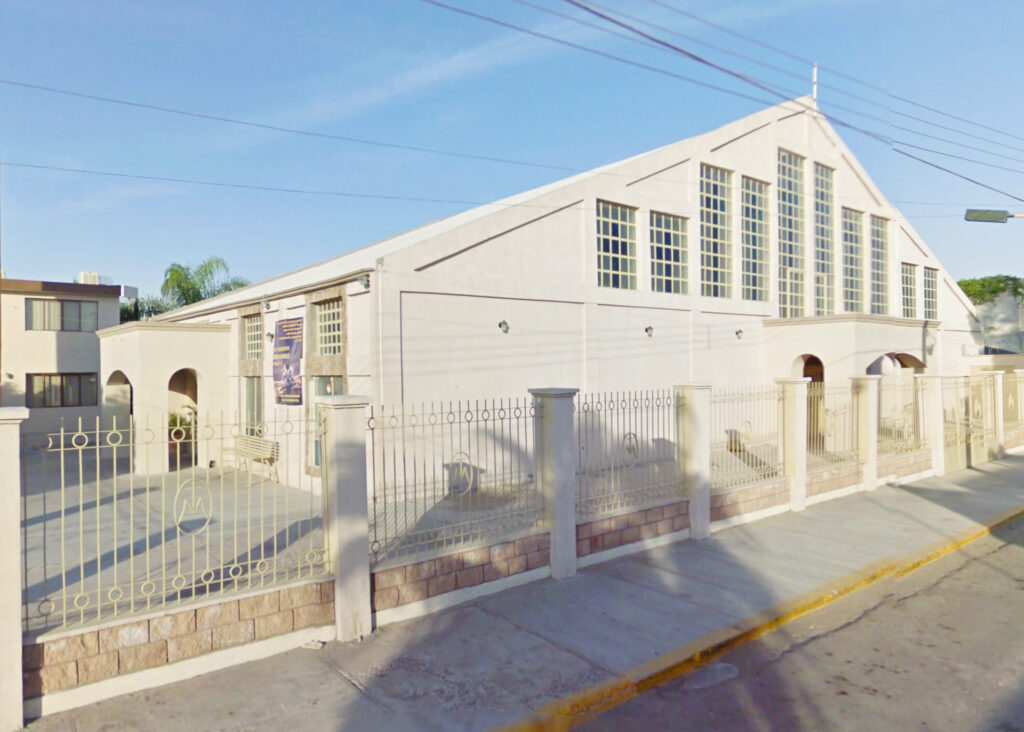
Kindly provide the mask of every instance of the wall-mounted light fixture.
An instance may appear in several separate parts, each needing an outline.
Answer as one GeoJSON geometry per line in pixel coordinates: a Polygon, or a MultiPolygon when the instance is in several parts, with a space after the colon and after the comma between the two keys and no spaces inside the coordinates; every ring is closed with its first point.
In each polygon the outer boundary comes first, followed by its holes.
{"type": "Polygon", "coordinates": [[[265,336],[267,340],[272,342],[274,339],[274,333],[269,331],[265,333],[265,336]]]}
{"type": "Polygon", "coordinates": [[[510,331],[510,327],[508,322],[503,319],[498,323],[498,327],[502,332],[506,334],[510,331]]]}
{"type": "Polygon", "coordinates": [[[739,329],[735,331],[735,335],[738,340],[743,338],[743,330],[739,329]]]}
{"type": "Polygon", "coordinates": [[[260,305],[261,304],[262,311],[268,311],[270,310],[270,306],[269,302],[265,299],[261,299],[260,305]]]}
{"type": "Polygon", "coordinates": [[[654,330],[652,326],[648,325],[648,326],[644,328],[644,330],[645,334],[649,337],[653,337],[653,334],[654,330]]]}
{"type": "Polygon", "coordinates": [[[369,275],[364,274],[357,278],[357,282],[365,289],[369,289],[370,285],[370,280],[369,275]]]}

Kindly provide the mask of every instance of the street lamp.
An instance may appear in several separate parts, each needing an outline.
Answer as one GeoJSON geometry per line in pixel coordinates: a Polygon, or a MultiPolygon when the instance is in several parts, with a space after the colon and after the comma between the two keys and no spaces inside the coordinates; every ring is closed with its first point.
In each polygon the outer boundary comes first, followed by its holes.
{"type": "Polygon", "coordinates": [[[1006,223],[1009,218],[1024,218],[1024,214],[1013,214],[1004,210],[967,209],[964,217],[966,221],[977,222],[1006,223]]]}

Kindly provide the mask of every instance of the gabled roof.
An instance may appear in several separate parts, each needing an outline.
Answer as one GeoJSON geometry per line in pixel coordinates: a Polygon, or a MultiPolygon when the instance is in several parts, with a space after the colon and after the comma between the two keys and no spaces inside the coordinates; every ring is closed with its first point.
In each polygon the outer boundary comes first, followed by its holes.
{"type": "MultiPolygon", "coordinates": [[[[665,159],[684,147],[712,149],[743,137],[780,118],[780,113],[787,117],[817,111],[817,105],[811,97],[803,97],[761,110],[708,132],[621,160],[437,220],[336,257],[314,264],[157,316],[155,320],[176,320],[232,308],[288,294],[293,294],[356,278],[376,267],[378,259],[412,247],[508,208],[518,206],[623,168],[634,168],[647,157],[655,161],[665,159]]],[[[816,119],[824,133],[842,150],[849,154],[843,156],[875,198],[894,210],[825,119],[819,115],[816,119]]],[[[922,248],[922,238],[913,233],[914,241],[922,248]]],[[[657,165],[650,175],[658,173],[657,165]]]]}

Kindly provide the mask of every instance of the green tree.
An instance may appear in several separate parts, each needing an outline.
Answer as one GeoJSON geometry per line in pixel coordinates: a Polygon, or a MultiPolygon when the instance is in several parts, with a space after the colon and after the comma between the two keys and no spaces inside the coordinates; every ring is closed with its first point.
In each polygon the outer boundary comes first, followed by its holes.
{"type": "Polygon", "coordinates": [[[1018,277],[1009,275],[997,275],[972,279],[965,279],[958,281],[958,285],[973,303],[977,305],[991,303],[1001,294],[1008,291],[1019,303],[1024,297],[1024,280],[1018,277]]]}
{"type": "Polygon", "coordinates": [[[145,320],[164,312],[173,309],[174,305],[164,298],[151,295],[141,296],[137,301],[121,302],[120,307],[120,323],[140,320],[145,320]]]}
{"type": "Polygon", "coordinates": [[[173,263],[167,268],[161,290],[162,296],[174,307],[179,307],[193,303],[248,285],[248,281],[242,278],[228,276],[228,265],[222,257],[212,256],[195,266],[173,263]]]}

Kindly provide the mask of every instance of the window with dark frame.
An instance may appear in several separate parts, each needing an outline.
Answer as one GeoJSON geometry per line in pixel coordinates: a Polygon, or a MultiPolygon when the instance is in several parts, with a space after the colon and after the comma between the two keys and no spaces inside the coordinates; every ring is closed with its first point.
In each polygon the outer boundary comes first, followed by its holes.
{"type": "Polygon", "coordinates": [[[60,331],[95,332],[98,326],[98,305],[97,301],[25,298],[25,330],[44,331],[60,331]]]}
{"type": "Polygon", "coordinates": [[[96,406],[98,402],[97,373],[74,373],[70,374],[26,374],[26,405],[30,408],[70,407],[96,406]]]}

